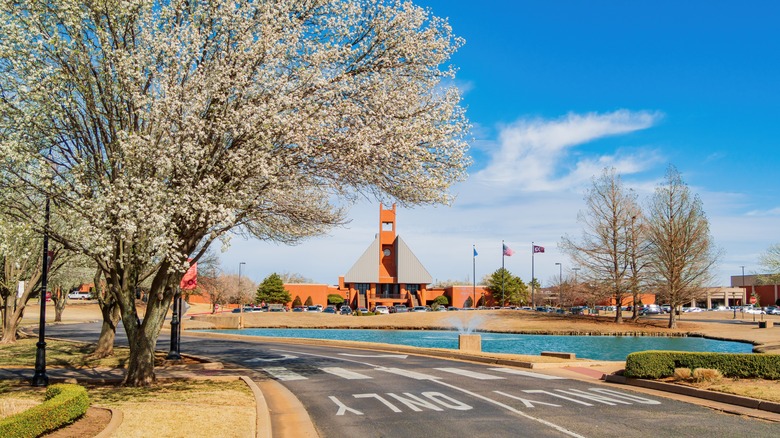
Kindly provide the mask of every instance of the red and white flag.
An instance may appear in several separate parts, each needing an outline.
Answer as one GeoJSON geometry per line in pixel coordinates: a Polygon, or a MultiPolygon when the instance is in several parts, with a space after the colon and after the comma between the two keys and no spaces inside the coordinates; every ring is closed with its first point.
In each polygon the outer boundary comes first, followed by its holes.
{"type": "Polygon", "coordinates": [[[503,245],[503,255],[508,256],[512,256],[514,253],[514,251],[506,245],[505,244],[501,244],[503,245]]]}

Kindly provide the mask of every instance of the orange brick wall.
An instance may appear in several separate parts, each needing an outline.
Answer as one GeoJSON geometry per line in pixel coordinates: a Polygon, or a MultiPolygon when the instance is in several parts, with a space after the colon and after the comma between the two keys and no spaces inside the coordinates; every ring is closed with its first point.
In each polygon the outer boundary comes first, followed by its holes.
{"type": "MultiPolygon", "coordinates": [[[[320,304],[324,306],[328,305],[327,298],[328,294],[337,294],[341,296],[346,300],[346,291],[339,290],[336,286],[334,286],[323,284],[285,284],[284,286],[290,293],[292,300],[294,300],[296,296],[300,297],[301,302],[304,303],[308,297],[311,297],[313,305],[320,304]]],[[[287,304],[291,305],[292,302],[287,304]]]]}

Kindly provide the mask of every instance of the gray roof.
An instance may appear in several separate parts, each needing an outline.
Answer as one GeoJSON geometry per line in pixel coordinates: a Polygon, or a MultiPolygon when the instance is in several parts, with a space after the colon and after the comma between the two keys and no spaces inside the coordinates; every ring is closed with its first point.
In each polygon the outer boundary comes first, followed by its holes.
{"type": "Polygon", "coordinates": [[[398,277],[398,282],[405,284],[428,284],[432,283],[432,277],[426,269],[400,236],[396,238],[398,277]]]}
{"type": "Polygon", "coordinates": [[[378,267],[380,248],[378,235],[370,246],[366,250],[357,261],[344,276],[345,283],[378,283],[379,272],[378,267]]]}
{"type": "MultiPolygon", "coordinates": [[[[398,283],[407,284],[428,284],[432,283],[432,277],[400,236],[395,239],[395,249],[398,283]]],[[[379,283],[379,258],[380,250],[379,237],[377,237],[345,275],[344,278],[345,283],[379,283]]]]}

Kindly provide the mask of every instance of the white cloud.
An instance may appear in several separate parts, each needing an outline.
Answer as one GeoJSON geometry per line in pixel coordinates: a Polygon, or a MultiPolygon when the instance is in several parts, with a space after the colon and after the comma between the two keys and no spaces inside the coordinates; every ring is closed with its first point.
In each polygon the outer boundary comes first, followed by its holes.
{"type": "MultiPolygon", "coordinates": [[[[501,268],[501,239],[517,253],[504,259],[507,269],[527,281],[531,275],[531,242],[546,247],[545,253],[535,255],[534,274],[545,286],[559,273],[556,262],[562,263],[565,275],[574,265],[557,247],[562,235],[578,236],[582,231],[576,215],[584,207],[583,194],[591,179],[607,166],[615,167],[623,176],[627,186],[635,189],[645,202],[662,179],[666,162],[651,148],[620,148],[586,153],[576,147],[601,138],[634,132],[653,126],[661,117],[658,113],[619,111],[605,114],[570,115],[554,120],[524,119],[502,128],[498,141],[487,135],[488,129],[480,127],[479,153],[491,157],[484,168],[451,189],[457,196],[452,207],[398,208],[398,232],[435,279],[467,280],[473,277],[472,245],[476,245],[479,255],[476,260],[476,279],[501,268]]],[[[230,250],[222,256],[223,268],[235,273],[240,262],[246,262],[244,274],[258,282],[273,272],[296,272],[322,283],[335,284],[369,246],[378,230],[378,204],[364,200],[350,207],[348,215],[352,222],[345,227],[334,229],[329,235],[311,239],[295,247],[235,238],[230,250]]],[[[776,225],[780,207],[749,212],[745,193],[708,192],[704,186],[690,187],[703,198],[717,245],[726,251],[717,269],[715,285],[723,285],[745,265],[747,273],[756,269],[757,255],[771,243],[780,241],[776,225]]]]}
{"type": "Polygon", "coordinates": [[[658,161],[653,152],[642,151],[638,154],[631,154],[624,150],[598,156],[575,156],[575,163],[564,166],[570,157],[572,148],[603,138],[646,129],[656,124],[662,115],[657,112],[619,110],[609,113],[570,114],[555,120],[535,119],[521,119],[514,123],[500,128],[496,149],[491,153],[490,163],[474,176],[478,179],[500,185],[512,185],[524,191],[551,191],[565,189],[587,181],[605,167],[614,167],[622,174],[629,174],[641,171],[658,161]]]}

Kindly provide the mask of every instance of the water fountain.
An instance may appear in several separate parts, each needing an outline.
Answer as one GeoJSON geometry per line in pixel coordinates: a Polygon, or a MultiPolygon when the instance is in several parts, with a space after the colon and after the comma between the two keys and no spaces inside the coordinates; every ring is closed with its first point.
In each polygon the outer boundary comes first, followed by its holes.
{"type": "Polygon", "coordinates": [[[484,320],[484,316],[478,315],[464,315],[457,319],[448,319],[458,330],[459,334],[459,350],[473,352],[481,352],[481,335],[474,333],[476,329],[484,320]]]}

